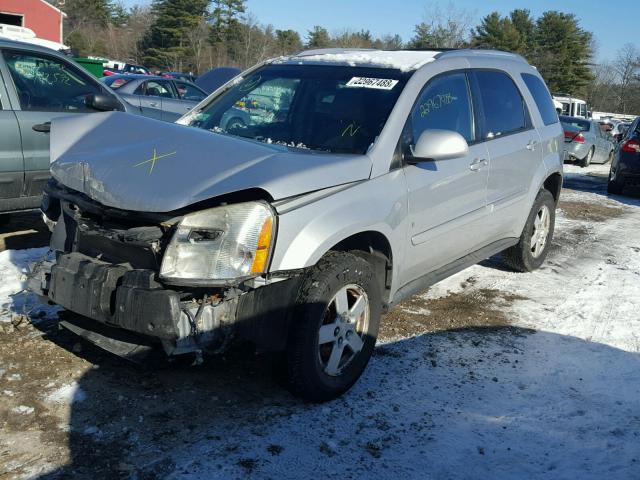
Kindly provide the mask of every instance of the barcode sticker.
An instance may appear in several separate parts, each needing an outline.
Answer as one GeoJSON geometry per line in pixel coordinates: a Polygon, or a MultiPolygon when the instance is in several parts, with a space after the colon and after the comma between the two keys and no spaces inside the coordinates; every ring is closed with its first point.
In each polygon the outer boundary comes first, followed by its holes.
{"type": "Polygon", "coordinates": [[[370,78],[366,77],[352,77],[346,84],[347,87],[374,88],[373,89],[391,90],[399,82],[398,80],[390,79],[370,78]]]}

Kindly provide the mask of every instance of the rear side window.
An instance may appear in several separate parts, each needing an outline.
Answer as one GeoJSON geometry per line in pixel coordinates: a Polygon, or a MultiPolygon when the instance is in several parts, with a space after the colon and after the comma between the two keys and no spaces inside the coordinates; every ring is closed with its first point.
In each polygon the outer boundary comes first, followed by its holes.
{"type": "Polygon", "coordinates": [[[540,78],[532,74],[523,73],[521,76],[533,98],[539,111],[545,125],[551,125],[559,121],[557,113],[551,96],[546,86],[540,78]]]}
{"type": "Polygon", "coordinates": [[[484,116],[484,125],[483,138],[493,138],[526,129],[529,125],[527,111],[522,97],[515,83],[507,74],[497,71],[475,71],[474,73],[479,91],[480,100],[484,116]]]}
{"type": "Polygon", "coordinates": [[[106,84],[111,88],[115,90],[121,87],[130,82],[134,78],[125,78],[121,77],[113,78],[107,77],[107,79],[103,81],[106,84]]]}
{"type": "Polygon", "coordinates": [[[429,129],[441,129],[454,131],[460,134],[469,142],[474,141],[474,133],[471,103],[466,75],[462,73],[455,73],[440,76],[429,82],[420,95],[411,113],[411,123],[414,142],[416,141],[422,132],[429,129]]]}

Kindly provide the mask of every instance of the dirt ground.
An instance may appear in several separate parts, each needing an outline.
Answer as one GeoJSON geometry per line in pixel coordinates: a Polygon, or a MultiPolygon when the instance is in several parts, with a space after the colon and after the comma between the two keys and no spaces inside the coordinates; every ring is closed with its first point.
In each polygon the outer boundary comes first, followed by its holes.
{"type": "MultiPolygon", "coordinates": [[[[234,478],[259,474],[263,460],[242,456],[243,445],[225,442],[219,430],[202,427],[219,421],[246,426],[257,436],[266,436],[267,425],[275,416],[290,417],[317,407],[302,405],[282,389],[272,367],[278,360],[268,356],[255,356],[241,349],[221,358],[207,359],[202,366],[165,364],[161,368],[145,369],[118,359],[58,328],[56,322],[39,318],[36,310],[30,317],[15,316],[11,323],[0,324],[0,479],[27,478],[177,478],[198,471],[198,461],[179,471],[170,454],[177,445],[182,448],[208,441],[222,458],[234,458],[235,473],[224,474],[225,462],[219,461],[220,472],[210,478],[234,478]]],[[[427,334],[482,330],[499,331],[506,346],[516,342],[516,337],[528,332],[510,328],[511,320],[504,308],[527,297],[502,292],[499,288],[473,288],[478,279],[470,274],[461,292],[435,298],[421,295],[409,299],[384,316],[376,356],[397,355],[397,351],[387,348],[386,343],[427,334]]],[[[558,206],[570,223],[570,229],[557,232],[554,249],[562,248],[562,242],[581,244],[589,237],[590,230],[582,221],[603,222],[624,214],[624,208],[582,200],[570,193],[558,206]]],[[[18,215],[0,231],[0,250],[46,245],[47,233],[36,214],[18,215]]],[[[285,446],[273,440],[262,445],[265,458],[276,463],[285,446]]],[[[384,445],[383,440],[364,447],[366,457],[379,458],[384,445]]],[[[321,442],[317,455],[332,457],[338,449],[334,444],[321,442]]],[[[498,257],[486,261],[484,265],[497,269],[506,269],[498,257]]],[[[483,345],[483,337],[471,337],[472,346],[483,345]]],[[[435,367],[440,360],[427,352],[428,360],[435,367]]],[[[555,268],[552,255],[548,268],[555,268]]],[[[375,398],[376,392],[363,393],[375,398]]],[[[375,427],[384,432],[384,424],[375,427]]]]}

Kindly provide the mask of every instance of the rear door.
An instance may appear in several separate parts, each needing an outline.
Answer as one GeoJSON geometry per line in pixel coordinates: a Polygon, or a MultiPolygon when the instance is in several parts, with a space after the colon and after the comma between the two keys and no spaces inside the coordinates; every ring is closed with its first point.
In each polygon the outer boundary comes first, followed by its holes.
{"type": "Polygon", "coordinates": [[[95,111],[85,106],[84,100],[86,95],[100,93],[104,91],[100,84],[82,69],[60,58],[36,51],[4,49],[2,55],[4,62],[1,66],[3,78],[8,79],[9,95],[19,127],[23,153],[25,174],[24,178],[23,195],[33,198],[41,195],[42,189],[49,177],[49,134],[41,131],[35,131],[33,127],[51,121],[52,118],[95,111]]]}
{"type": "Polygon", "coordinates": [[[404,167],[408,190],[408,203],[410,222],[410,235],[407,241],[408,261],[403,273],[402,284],[407,283],[448,264],[483,246],[486,238],[486,191],[488,175],[488,158],[485,143],[477,143],[473,114],[473,105],[466,73],[462,71],[442,74],[430,80],[420,94],[412,110],[407,126],[405,143],[414,144],[422,132],[428,129],[440,129],[457,131],[469,142],[469,153],[465,157],[438,161],[427,161],[404,167]]]}
{"type": "Polygon", "coordinates": [[[21,139],[17,118],[11,107],[5,86],[4,76],[0,74],[0,211],[11,209],[9,205],[3,205],[2,199],[10,199],[20,197],[22,194],[24,182],[24,164],[21,139]]]}
{"type": "Polygon", "coordinates": [[[520,224],[524,209],[527,204],[532,180],[542,161],[541,137],[533,127],[527,106],[518,87],[512,78],[505,72],[497,70],[474,70],[472,74],[474,95],[478,100],[479,117],[481,136],[486,145],[491,163],[489,171],[487,193],[487,204],[491,213],[490,224],[496,240],[509,236],[515,224],[520,224]]]}

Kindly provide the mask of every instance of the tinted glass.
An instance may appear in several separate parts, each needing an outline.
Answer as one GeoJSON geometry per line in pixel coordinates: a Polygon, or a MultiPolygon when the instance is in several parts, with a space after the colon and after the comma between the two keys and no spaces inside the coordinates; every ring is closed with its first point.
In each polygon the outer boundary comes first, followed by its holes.
{"type": "Polygon", "coordinates": [[[3,51],[3,55],[17,91],[22,110],[47,111],[76,111],[80,112],[93,111],[85,106],[85,97],[89,94],[101,93],[100,87],[91,81],[88,75],[73,66],[56,58],[30,53],[3,51]]]}
{"type": "Polygon", "coordinates": [[[430,81],[421,93],[411,113],[413,139],[416,141],[422,132],[429,129],[440,129],[458,132],[470,143],[474,138],[471,104],[467,80],[465,73],[455,73],[457,74],[444,75],[430,81]]]}
{"type": "Polygon", "coordinates": [[[193,85],[184,82],[176,81],[175,84],[180,98],[186,100],[199,102],[205,98],[206,94],[199,89],[193,85]]]}
{"type": "Polygon", "coordinates": [[[545,125],[550,125],[558,122],[558,116],[550,94],[546,86],[542,80],[535,75],[523,73],[522,77],[536,104],[545,125]]]}
{"type": "Polygon", "coordinates": [[[380,133],[409,75],[392,69],[326,66],[269,65],[256,71],[212,100],[206,105],[185,118],[184,123],[218,133],[233,135],[273,144],[323,151],[345,153],[364,153],[380,133]]]}
{"type": "Polygon", "coordinates": [[[527,128],[527,120],[524,102],[518,88],[510,77],[504,73],[496,71],[476,71],[475,74],[480,92],[480,98],[483,107],[485,124],[484,133],[484,138],[491,138],[527,128]]]}

